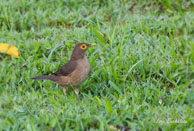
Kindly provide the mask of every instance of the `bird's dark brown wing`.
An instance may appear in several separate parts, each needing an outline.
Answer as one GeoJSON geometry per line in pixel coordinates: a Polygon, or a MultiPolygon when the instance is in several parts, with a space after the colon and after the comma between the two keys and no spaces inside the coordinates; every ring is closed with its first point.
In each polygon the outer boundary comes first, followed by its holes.
{"type": "Polygon", "coordinates": [[[62,76],[60,75],[66,76],[70,74],[76,69],[77,65],[76,61],[69,61],[69,62],[65,64],[58,70],[54,73],[53,74],[53,75],[62,76]]]}

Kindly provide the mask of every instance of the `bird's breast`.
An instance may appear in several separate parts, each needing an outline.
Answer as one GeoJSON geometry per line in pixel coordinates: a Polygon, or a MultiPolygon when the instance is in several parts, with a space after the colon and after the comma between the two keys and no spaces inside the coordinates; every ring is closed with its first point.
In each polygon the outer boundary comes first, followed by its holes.
{"type": "Polygon", "coordinates": [[[81,59],[77,60],[77,66],[76,68],[70,75],[66,76],[62,76],[60,80],[60,84],[63,85],[67,86],[70,85],[77,85],[81,83],[87,79],[90,74],[91,70],[91,67],[89,62],[85,56],[83,59],[81,59]]]}
{"type": "Polygon", "coordinates": [[[81,78],[80,79],[81,82],[87,79],[90,73],[91,69],[90,63],[89,62],[87,58],[85,56],[84,58],[79,60],[78,63],[78,67],[76,71],[77,73],[75,74],[80,74],[76,76],[81,78]]]}

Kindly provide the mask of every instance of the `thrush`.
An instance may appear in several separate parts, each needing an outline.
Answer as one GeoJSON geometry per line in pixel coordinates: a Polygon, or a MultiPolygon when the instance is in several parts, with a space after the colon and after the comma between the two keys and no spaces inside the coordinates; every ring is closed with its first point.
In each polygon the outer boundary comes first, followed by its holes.
{"type": "MultiPolygon", "coordinates": [[[[66,92],[66,88],[69,86],[77,86],[81,84],[83,82],[89,77],[91,70],[91,66],[86,56],[86,52],[88,49],[90,47],[96,44],[78,43],[75,47],[71,56],[70,60],[54,73],[53,73],[50,75],[45,75],[32,78],[34,80],[50,80],[57,83],[58,84],[63,87],[63,91],[65,95],[66,92]]],[[[75,91],[76,94],[78,94],[80,89],[76,88],[75,91]]]]}

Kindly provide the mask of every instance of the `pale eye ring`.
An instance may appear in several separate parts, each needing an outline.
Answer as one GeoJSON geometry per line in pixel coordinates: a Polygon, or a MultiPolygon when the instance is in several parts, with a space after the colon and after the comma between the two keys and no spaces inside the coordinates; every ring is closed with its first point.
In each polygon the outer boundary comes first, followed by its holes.
{"type": "Polygon", "coordinates": [[[87,47],[87,45],[86,44],[82,44],[81,47],[81,49],[85,50],[87,47]]]}

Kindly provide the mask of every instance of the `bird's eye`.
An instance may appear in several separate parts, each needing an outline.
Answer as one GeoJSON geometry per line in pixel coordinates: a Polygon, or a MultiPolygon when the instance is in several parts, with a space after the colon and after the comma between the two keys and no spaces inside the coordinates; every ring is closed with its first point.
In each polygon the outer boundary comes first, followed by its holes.
{"type": "Polygon", "coordinates": [[[87,47],[87,45],[86,44],[82,44],[81,47],[81,49],[85,50],[87,47]]]}

